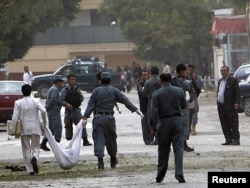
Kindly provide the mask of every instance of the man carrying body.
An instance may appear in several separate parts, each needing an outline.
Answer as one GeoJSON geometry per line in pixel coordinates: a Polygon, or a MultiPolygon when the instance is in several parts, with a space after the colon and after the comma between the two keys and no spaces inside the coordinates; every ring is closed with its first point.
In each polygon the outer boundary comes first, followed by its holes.
{"type": "Polygon", "coordinates": [[[42,104],[33,97],[31,97],[31,92],[32,90],[30,84],[26,84],[22,86],[23,98],[15,101],[14,109],[12,119],[12,125],[16,125],[17,120],[21,119],[21,143],[24,162],[26,169],[30,175],[33,175],[39,171],[38,169],[37,160],[39,159],[40,149],[40,137],[42,134],[42,130],[40,125],[39,110],[45,127],[47,122],[46,117],[46,111],[42,104]]]}
{"type": "Polygon", "coordinates": [[[101,75],[101,81],[102,85],[94,89],[88,103],[88,105],[83,115],[83,119],[84,125],[90,116],[92,112],[94,113],[93,122],[92,120],[93,132],[92,134],[94,142],[94,154],[98,159],[98,170],[104,170],[104,163],[103,161],[105,145],[110,156],[110,160],[111,168],[115,168],[118,162],[116,157],[117,149],[117,143],[116,124],[114,116],[113,117],[114,112],[113,108],[114,108],[116,102],[124,104],[131,112],[135,112],[143,118],[143,114],[139,111],[137,107],[132,104],[127,97],[118,90],[110,85],[111,81],[111,76],[109,72],[103,72],[101,75]]]}
{"type": "MultiPolygon", "coordinates": [[[[55,140],[59,143],[61,140],[62,132],[61,113],[62,102],[61,99],[61,89],[62,89],[64,85],[64,81],[61,79],[56,79],[54,80],[54,84],[48,91],[48,93],[45,107],[47,111],[48,118],[49,124],[49,128],[51,131],[52,135],[54,135],[55,140]]],[[[48,139],[44,137],[40,146],[41,148],[42,149],[46,151],[50,151],[46,144],[48,141],[48,139]]]]}

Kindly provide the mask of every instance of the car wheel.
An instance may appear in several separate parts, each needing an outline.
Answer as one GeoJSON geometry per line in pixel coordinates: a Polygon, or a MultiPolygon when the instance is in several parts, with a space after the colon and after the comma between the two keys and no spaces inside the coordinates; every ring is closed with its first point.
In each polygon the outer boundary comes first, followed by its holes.
{"type": "Polygon", "coordinates": [[[250,98],[247,98],[244,102],[244,111],[245,115],[250,117],[250,98]]]}
{"type": "Polygon", "coordinates": [[[39,86],[38,89],[38,95],[41,97],[39,98],[46,99],[47,97],[47,93],[50,87],[48,84],[43,84],[39,86]]]}

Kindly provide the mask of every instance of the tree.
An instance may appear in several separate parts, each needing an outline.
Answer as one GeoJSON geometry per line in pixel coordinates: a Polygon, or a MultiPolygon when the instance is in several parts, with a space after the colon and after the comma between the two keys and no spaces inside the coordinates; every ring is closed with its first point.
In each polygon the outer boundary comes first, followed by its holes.
{"type": "Polygon", "coordinates": [[[0,66],[3,66],[5,62],[10,61],[14,61],[15,59],[22,58],[33,44],[34,40],[34,36],[39,32],[45,32],[49,28],[71,20],[73,19],[75,14],[79,9],[78,5],[81,0],[35,0],[19,0],[13,1],[5,0],[1,0],[0,5],[1,18],[0,21],[0,66]]]}
{"type": "Polygon", "coordinates": [[[160,0],[156,1],[146,0],[129,0],[125,1],[115,0],[104,0],[100,10],[101,13],[109,15],[116,18],[119,25],[122,30],[125,37],[136,45],[134,52],[140,58],[147,60],[153,60],[162,61],[166,60],[177,63],[182,60],[188,60],[188,61],[198,65],[205,58],[212,62],[212,37],[210,33],[213,20],[213,16],[210,11],[218,7],[222,8],[231,3],[226,3],[226,0],[223,1],[224,5],[221,5],[222,1],[217,3],[217,0],[160,0]]]}

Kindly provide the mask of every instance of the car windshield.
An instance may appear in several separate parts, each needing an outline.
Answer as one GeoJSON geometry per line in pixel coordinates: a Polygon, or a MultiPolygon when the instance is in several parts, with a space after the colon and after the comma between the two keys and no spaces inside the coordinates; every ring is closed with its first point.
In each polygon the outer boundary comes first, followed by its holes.
{"type": "Polygon", "coordinates": [[[13,83],[8,82],[4,83],[0,83],[0,89],[1,87],[0,92],[1,94],[8,93],[21,93],[21,88],[22,84],[20,83],[13,83]]]}
{"type": "Polygon", "coordinates": [[[240,69],[239,70],[237,74],[237,77],[242,77],[246,76],[250,74],[250,67],[248,66],[244,67],[243,67],[240,69]]]}

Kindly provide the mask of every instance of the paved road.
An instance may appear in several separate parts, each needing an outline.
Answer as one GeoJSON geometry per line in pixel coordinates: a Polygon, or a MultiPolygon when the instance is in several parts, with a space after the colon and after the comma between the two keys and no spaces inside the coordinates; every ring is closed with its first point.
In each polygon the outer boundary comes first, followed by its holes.
{"type": "MultiPolygon", "coordinates": [[[[134,113],[130,113],[121,103],[119,106],[123,114],[115,113],[117,123],[118,143],[118,157],[123,157],[133,160],[140,165],[147,164],[153,164],[154,168],[150,171],[144,172],[136,172],[128,174],[120,174],[108,168],[104,173],[104,177],[99,177],[77,178],[75,181],[64,179],[54,181],[50,180],[14,182],[0,182],[0,187],[13,187],[17,186],[36,187],[43,187],[47,186],[54,187],[153,187],[158,186],[167,187],[207,187],[207,171],[250,171],[250,144],[249,140],[250,136],[250,131],[249,118],[243,114],[239,114],[240,120],[241,146],[222,146],[224,139],[218,118],[214,92],[206,92],[201,94],[200,99],[200,104],[199,123],[197,126],[197,135],[190,137],[189,144],[195,148],[195,152],[188,153],[184,152],[184,171],[187,184],[178,184],[174,178],[173,154],[171,151],[169,170],[166,175],[165,179],[162,183],[157,185],[155,181],[157,158],[157,146],[145,146],[142,140],[140,121],[140,117],[134,113]]],[[[0,132],[0,162],[12,163],[22,161],[22,156],[20,140],[8,137],[6,132],[0,132]]],[[[93,155],[93,146],[81,148],[80,156],[80,160],[84,160],[95,163],[96,159],[93,155]]],[[[48,152],[41,151],[39,162],[51,160],[54,160],[54,155],[52,151],[48,152]]],[[[139,106],[136,92],[132,91],[128,96],[136,106],[139,106]]],[[[91,133],[91,119],[87,126],[90,141],[92,142],[91,133]]],[[[82,108],[83,112],[90,94],[84,93],[85,99],[82,108]]],[[[67,142],[64,138],[61,144],[66,146],[67,142]]],[[[123,164],[119,163],[117,167],[121,169],[123,164]]],[[[104,160],[108,161],[110,157],[106,156],[104,160]]]]}

